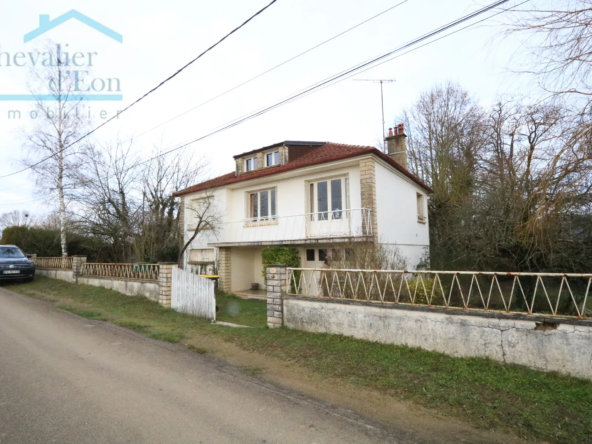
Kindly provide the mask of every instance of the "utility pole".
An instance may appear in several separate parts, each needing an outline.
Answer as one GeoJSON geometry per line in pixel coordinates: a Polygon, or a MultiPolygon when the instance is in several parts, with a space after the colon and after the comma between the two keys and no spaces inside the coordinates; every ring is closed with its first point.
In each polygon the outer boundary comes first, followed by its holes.
{"type": "Polygon", "coordinates": [[[381,97],[382,120],[382,124],[383,146],[383,151],[386,151],[385,144],[385,126],[384,111],[383,88],[383,83],[392,83],[396,81],[395,79],[354,79],[354,81],[362,81],[376,83],[380,83],[381,97]]]}

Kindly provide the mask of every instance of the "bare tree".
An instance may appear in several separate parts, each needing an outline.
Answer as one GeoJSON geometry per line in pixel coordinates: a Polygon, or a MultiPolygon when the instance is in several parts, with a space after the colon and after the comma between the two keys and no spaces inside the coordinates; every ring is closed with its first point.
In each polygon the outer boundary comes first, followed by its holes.
{"type": "Polygon", "coordinates": [[[36,117],[32,131],[26,135],[29,155],[22,163],[32,169],[36,177],[37,191],[52,198],[56,197],[59,210],[61,247],[63,256],[68,256],[66,234],[67,217],[66,213],[69,200],[69,193],[75,189],[73,174],[79,167],[79,159],[75,147],[70,146],[82,133],[87,121],[83,108],[81,92],[77,91],[77,83],[70,71],[69,62],[62,60],[59,44],[46,49],[50,62],[30,72],[32,76],[31,91],[36,98],[35,108],[32,112],[36,117]]]}
{"type": "Polygon", "coordinates": [[[0,217],[0,232],[4,229],[8,227],[15,226],[24,226],[29,227],[35,225],[38,217],[32,216],[30,212],[26,211],[13,210],[13,211],[1,214],[0,217]]]}
{"type": "Polygon", "coordinates": [[[511,15],[512,19],[507,32],[524,36],[523,43],[532,56],[527,62],[530,66],[523,66],[523,72],[534,75],[537,81],[550,93],[562,95],[580,95],[589,104],[592,88],[591,76],[592,72],[592,0],[547,0],[546,1],[531,2],[527,8],[511,15]]]}
{"type": "Polygon", "coordinates": [[[139,229],[140,233],[135,242],[136,256],[148,261],[159,259],[171,261],[177,260],[180,241],[178,226],[179,200],[173,197],[173,192],[187,187],[199,181],[207,169],[207,162],[202,158],[196,159],[179,151],[169,156],[163,155],[164,149],[161,144],[154,147],[151,155],[152,159],[143,170],[141,178],[142,200],[142,216],[139,229]]]}
{"type": "Polygon", "coordinates": [[[88,145],[82,154],[83,164],[78,172],[77,181],[80,185],[80,191],[76,199],[76,228],[86,235],[96,236],[111,246],[112,261],[131,262],[133,255],[133,240],[138,234],[138,228],[141,217],[141,204],[138,194],[137,186],[141,177],[139,169],[136,165],[138,161],[137,156],[133,153],[131,143],[116,142],[112,145],[105,145],[99,148],[88,145]]]}
{"type": "MultiPolygon", "coordinates": [[[[477,162],[483,147],[484,111],[471,96],[458,85],[451,83],[442,85],[438,85],[421,95],[418,101],[409,109],[404,112],[402,119],[408,131],[408,162],[410,170],[432,187],[434,191],[429,200],[430,236],[434,252],[444,257],[454,250],[455,257],[459,252],[455,247],[460,239],[466,239],[466,233],[462,227],[463,221],[470,220],[475,191],[477,172],[477,162]]],[[[437,266],[442,266],[436,257],[434,263],[437,266]]],[[[449,259],[441,259],[447,263],[449,259]]]]}

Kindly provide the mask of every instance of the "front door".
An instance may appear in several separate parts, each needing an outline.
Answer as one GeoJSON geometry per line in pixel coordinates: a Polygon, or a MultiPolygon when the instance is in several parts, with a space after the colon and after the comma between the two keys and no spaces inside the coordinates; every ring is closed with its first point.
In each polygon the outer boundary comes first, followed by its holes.
{"type": "Polygon", "coordinates": [[[349,216],[345,210],[346,194],[346,186],[344,178],[336,178],[310,183],[308,193],[309,206],[308,223],[308,237],[349,236],[349,216]]]}

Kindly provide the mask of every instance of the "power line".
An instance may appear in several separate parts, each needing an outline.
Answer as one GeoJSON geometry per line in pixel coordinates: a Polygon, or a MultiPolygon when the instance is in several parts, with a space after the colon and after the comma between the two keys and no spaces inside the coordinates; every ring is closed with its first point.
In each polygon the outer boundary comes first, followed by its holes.
{"type": "Polygon", "coordinates": [[[53,154],[32,165],[18,171],[6,175],[0,176],[0,178],[5,178],[31,169],[48,160],[89,136],[113,120],[119,117],[124,112],[128,110],[161,87],[166,83],[171,80],[191,65],[220,44],[233,34],[245,26],[256,17],[274,4],[278,0],[272,0],[268,5],[261,9],[250,17],[240,25],[231,31],[214,44],[208,48],[196,57],[160,83],[125,108],[120,112],[85,134],[70,144],[53,154]]]}
{"type": "Polygon", "coordinates": [[[207,134],[196,139],[191,140],[158,155],[129,167],[128,170],[144,164],[175,151],[212,136],[279,107],[345,80],[412,52],[488,20],[509,10],[514,9],[530,1],[526,0],[510,8],[505,9],[453,31],[436,39],[431,40],[421,45],[399,54],[401,50],[407,48],[438,34],[442,32],[492,9],[510,0],[503,0],[449,23],[409,42],[394,50],[387,52],[387,58],[383,60],[384,55],[375,58],[357,65],[357,68],[351,68],[319,82],[308,88],[304,89],[288,98],[268,107],[240,117],[221,126],[207,134]],[[370,64],[373,60],[380,60],[380,63],[370,64]],[[338,80],[331,83],[327,80],[339,78],[338,80]],[[359,72],[360,67],[364,68],[359,72]]]}
{"type": "MultiPolygon", "coordinates": [[[[508,2],[510,0],[500,0],[492,4],[460,18],[448,24],[421,36],[393,50],[348,69],[314,84],[274,104],[251,113],[242,116],[219,127],[208,134],[184,143],[160,154],[130,167],[131,168],[142,165],[163,156],[231,128],[268,112],[279,107],[344,80],[379,65],[377,62],[382,61],[381,64],[396,57],[383,60],[403,50],[443,32],[508,2]]],[[[478,22],[468,25],[465,29],[499,14],[507,10],[504,10],[490,16],[478,22]]],[[[437,39],[420,46],[422,47],[441,39],[437,39]]],[[[458,31],[446,35],[452,35],[458,31]]],[[[527,0],[517,6],[524,4],[527,0]]]]}
{"type": "Polygon", "coordinates": [[[282,66],[318,48],[359,27],[400,6],[410,0],[404,0],[389,8],[353,26],[316,45],[292,57],[269,69],[211,98],[156,126],[145,131],[137,136],[133,137],[136,139],[166,124],[223,96],[259,78],[268,73],[273,71],[282,66]]]}

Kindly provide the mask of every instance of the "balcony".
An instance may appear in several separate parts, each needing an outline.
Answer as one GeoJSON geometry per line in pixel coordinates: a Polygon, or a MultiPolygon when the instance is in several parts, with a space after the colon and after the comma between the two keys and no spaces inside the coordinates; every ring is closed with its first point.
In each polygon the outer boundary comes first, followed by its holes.
{"type": "Polygon", "coordinates": [[[355,241],[369,241],[373,235],[372,228],[371,209],[357,209],[339,210],[316,213],[307,213],[295,215],[262,218],[246,219],[224,223],[219,232],[216,241],[208,244],[217,247],[230,246],[327,243],[355,241]]]}

